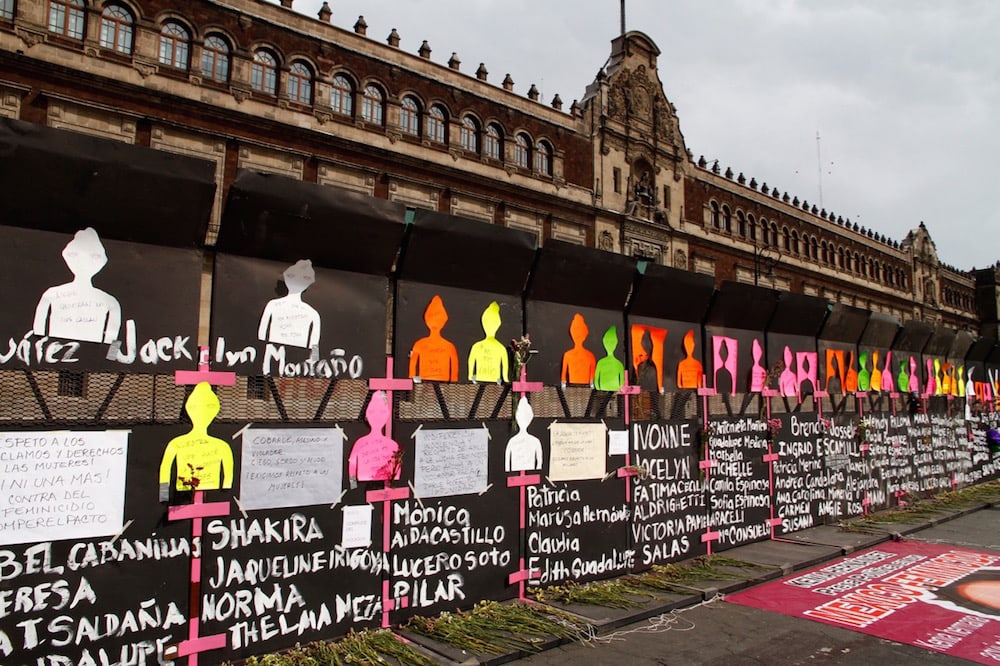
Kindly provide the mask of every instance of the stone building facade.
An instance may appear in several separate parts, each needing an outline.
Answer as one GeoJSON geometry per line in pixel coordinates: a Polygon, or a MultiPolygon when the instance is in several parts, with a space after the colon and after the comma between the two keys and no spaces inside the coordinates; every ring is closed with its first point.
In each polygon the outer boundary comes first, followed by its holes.
{"type": "Polygon", "coordinates": [[[0,0],[0,115],[209,160],[216,165],[217,196],[205,245],[212,247],[227,192],[239,169],[250,169],[348,189],[371,196],[527,231],[542,244],[548,239],[569,241],[715,276],[819,297],[895,316],[973,332],[980,328],[975,275],[942,264],[922,222],[903,240],[894,240],[755,180],[694,157],[658,75],[659,48],[642,32],[629,32],[612,41],[610,59],[579,99],[566,106],[559,95],[543,101],[534,85],[521,95],[510,77],[491,75],[484,64],[465,68],[455,53],[442,65],[425,41],[414,54],[400,49],[401,35],[369,36],[363,16],[349,30],[333,24],[328,4],[313,18],[287,7],[254,0],[192,1],[179,4],[170,0],[0,0]]]}

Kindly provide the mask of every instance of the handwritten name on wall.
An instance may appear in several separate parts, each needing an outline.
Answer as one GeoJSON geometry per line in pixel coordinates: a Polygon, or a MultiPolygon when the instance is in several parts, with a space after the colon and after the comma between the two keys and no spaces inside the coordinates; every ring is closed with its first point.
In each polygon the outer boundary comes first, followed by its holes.
{"type": "Polygon", "coordinates": [[[633,463],[643,471],[634,478],[631,495],[633,516],[631,525],[633,542],[637,547],[638,562],[644,565],[657,564],[691,556],[700,548],[700,535],[707,527],[705,486],[699,475],[695,447],[696,424],[692,422],[677,423],[636,423],[632,425],[633,446],[635,450],[633,463]]]}

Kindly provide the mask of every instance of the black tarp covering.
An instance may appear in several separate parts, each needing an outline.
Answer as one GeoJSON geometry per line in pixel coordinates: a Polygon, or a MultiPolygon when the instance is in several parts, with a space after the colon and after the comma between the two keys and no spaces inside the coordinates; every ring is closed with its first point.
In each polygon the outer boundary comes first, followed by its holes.
{"type": "Polygon", "coordinates": [[[629,306],[629,316],[649,317],[695,323],[700,323],[704,318],[715,290],[713,277],[684,270],[651,264],[646,267],[633,293],[629,306]]]}
{"type": "Polygon", "coordinates": [[[465,218],[429,211],[417,210],[415,214],[406,245],[397,273],[399,279],[468,289],[474,287],[476,291],[518,295],[523,289],[535,255],[534,238],[529,233],[465,218]]]}
{"type": "Polygon", "coordinates": [[[230,189],[216,247],[221,252],[287,262],[309,257],[315,265],[362,273],[388,275],[394,263],[404,232],[405,207],[400,204],[356,193],[340,188],[303,182],[283,176],[240,170],[230,189]]]}
{"type": "Polygon", "coordinates": [[[208,161],[11,119],[0,118],[0,197],[4,202],[4,225],[67,233],[92,226],[102,238],[181,247],[200,246],[204,241],[215,192],[215,165],[208,161]]]}

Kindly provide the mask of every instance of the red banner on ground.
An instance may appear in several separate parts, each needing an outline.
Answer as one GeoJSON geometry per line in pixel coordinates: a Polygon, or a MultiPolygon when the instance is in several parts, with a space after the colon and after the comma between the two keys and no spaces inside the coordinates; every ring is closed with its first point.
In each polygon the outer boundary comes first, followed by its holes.
{"type": "Polygon", "coordinates": [[[727,596],[727,601],[825,623],[987,664],[1000,663],[1000,554],[917,542],[898,542],[885,544],[790,577],[727,596]]]}

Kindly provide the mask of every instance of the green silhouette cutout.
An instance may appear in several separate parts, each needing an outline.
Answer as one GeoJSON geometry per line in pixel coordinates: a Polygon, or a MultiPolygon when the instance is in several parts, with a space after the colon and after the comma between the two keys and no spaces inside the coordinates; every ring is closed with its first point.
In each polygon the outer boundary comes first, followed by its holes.
{"type": "Polygon", "coordinates": [[[594,384],[596,390],[616,392],[620,390],[624,383],[624,364],[614,356],[619,340],[617,334],[617,328],[613,325],[607,329],[603,337],[603,344],[607,355],[599,360],[596,365],[594,384]]]}
{"type": "Polygon", "coordinates": [[[870,389],[871,381],[871,372],[868,368],[868,351],[862,351],[859,355],[859,362],[860,370],[858,374],[858,389],[861,391],[867,391],[870,389]]]}

